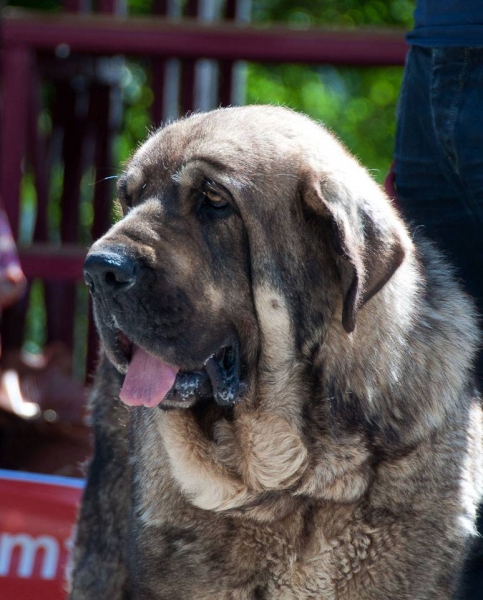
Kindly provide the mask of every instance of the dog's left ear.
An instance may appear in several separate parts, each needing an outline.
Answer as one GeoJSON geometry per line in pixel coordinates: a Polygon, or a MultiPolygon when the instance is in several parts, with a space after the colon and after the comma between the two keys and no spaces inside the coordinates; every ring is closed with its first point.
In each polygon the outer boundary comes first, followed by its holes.
{"type": "Polygon", "coordinates": [[[304,200],[329,233],[330,244],[334,251],[341,279],[343,303],[342,322],[344,328],[349,334],[355,327],[358,310],[384,286],[402,263],[407,251],[412,245],[404,225],[389,201],[377,185],[368,175],[361,180],[345,183],[328,179],[322,180],[310,177],[305,181],[304,200]]]}

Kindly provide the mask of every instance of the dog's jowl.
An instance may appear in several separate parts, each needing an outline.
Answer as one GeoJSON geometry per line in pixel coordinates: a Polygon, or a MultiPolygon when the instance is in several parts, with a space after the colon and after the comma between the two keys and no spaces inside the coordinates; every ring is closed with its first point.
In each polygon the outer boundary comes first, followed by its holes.
{"type": "Polygon", "coordinates": [[[91,401],[96,444],[78,524],[70,578],[70,600],[446,600],[454,598],[474,531],[475,514],[482,490],[482,412],[473,384],[472,365],[479,340],[472,303],[461,289],[449,267],[430,243],[413,235],[379,187],[331,134],[304,116],[277,107],[243,107],[193,115],[159,130],[137,151],[119,180],[118,192],[125,216],[91,247],[84,267],[101,341],[100,362],[91,401]]]}

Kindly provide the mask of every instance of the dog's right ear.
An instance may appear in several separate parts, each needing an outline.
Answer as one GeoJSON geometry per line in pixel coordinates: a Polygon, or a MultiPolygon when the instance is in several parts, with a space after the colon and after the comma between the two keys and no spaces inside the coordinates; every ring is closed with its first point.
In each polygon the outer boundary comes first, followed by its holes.
{"type": "Polygon", "coordinates": [[[358,310],[385,285],[403,261],[412,244],[403,224],[375,182],[366,177],[362,188],[357,185],[358,181],[343,183],[326,177],[322,179],[314,174],[306,178],[303,194],[304,200],[309,208],[324,222],[324,226],[329,232],[330,242],[334,252],[341,280],[343,304],[342,315],[342,323],[345,330],[349,333],[355,329],[358,310]]]}

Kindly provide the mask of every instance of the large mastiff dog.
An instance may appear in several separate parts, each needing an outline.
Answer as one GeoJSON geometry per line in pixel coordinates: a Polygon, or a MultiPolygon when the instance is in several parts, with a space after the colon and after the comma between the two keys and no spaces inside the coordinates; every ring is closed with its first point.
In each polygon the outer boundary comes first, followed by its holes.
{"type": "Polygon", "coordinates": [[[429,244],[414,241],[392,205],[367,173],[326,130],[302,115],[277,107],[244,107],[197,114],[159,130],[134,154],[117,186],[125,217],[91,248],[84,269],[102,342],[102,355],[92,398],[95,450],[82,505],[71,569],[71,600],[442,600],[454,597],[471,537],[482,484],[482,413],[472,385],[472,364],[478,339],[472,305],[439,255],[429,244]]]}

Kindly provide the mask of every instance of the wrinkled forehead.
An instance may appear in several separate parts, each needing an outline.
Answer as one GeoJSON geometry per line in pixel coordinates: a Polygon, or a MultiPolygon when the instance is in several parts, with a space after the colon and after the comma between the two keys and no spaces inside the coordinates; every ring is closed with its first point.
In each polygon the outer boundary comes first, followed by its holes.
{"type": "Polygon", "coordinates": [[[135,154],[121,179],[121,185],[129,196],[147,181],[156,181],[160,185],[168,179],[176,178],[186,164],[200,161],[216,170],[235,176],[251,178],[278,170],[295,171],[302,157],[305,153],[303,147],[311,140],[304,130],[305,122],[283,123],[278,119],[259,117],[256,112],[232,111],[228,110],[194,116],[174,123],[159,131],[148,139],[135,154]]]}

